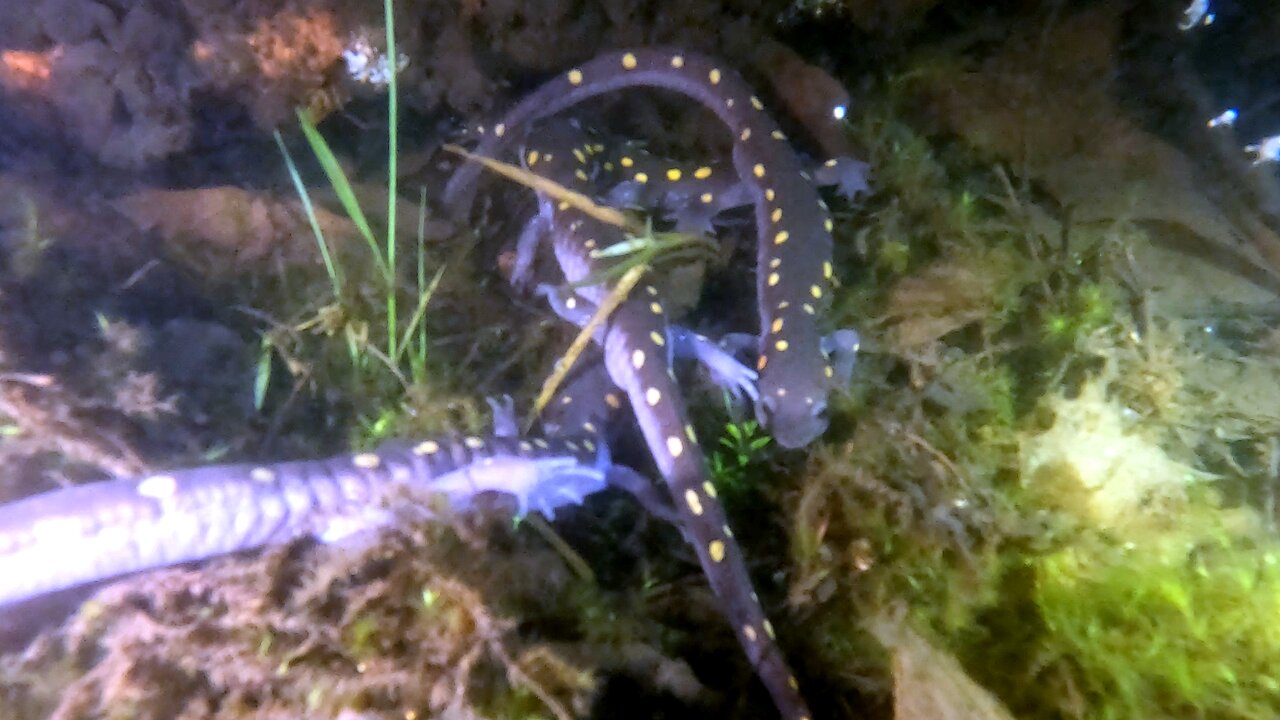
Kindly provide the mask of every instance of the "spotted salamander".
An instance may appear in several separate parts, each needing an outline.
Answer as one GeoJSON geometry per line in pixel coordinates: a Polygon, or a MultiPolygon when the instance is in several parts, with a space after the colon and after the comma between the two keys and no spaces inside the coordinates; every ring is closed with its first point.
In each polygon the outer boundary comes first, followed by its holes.
{"type": "MultiPolygon", "coordinates": [[[[323,542],[335,542],[387,524],[403,513],[398,504],[406,492],[413,498],[443,497],[450,511],[465,511],[479,493],[490,491],[514,495],[520,512],[532,509],[548,515],[612,483],[627,487],[646,481],[628,468],[612,464],[605,444],[590,440],[495,437],[432,438],[415,443],[390,443],[373,452],[344,455],[328,459],[263,465],[245,464],[217,465],[101,482],[48,492],[0,506],[0,605],[75,586],[143,570],[198,560],[312,536],[323,542]]],[[[414,504],[414,512],[425,512],[426,505],[414,504]]]]}
{"type": "MultiPolygon", "coordinates": [[[[829,391],[841,384],[824,351],[818,321],[829,301],[832,275],[832,221],[827,208],[781,130],[741,76],[710,57],[668,49],[648,48],[607,53],[553,78],[518,102],[482,139],[475,152],[492,158],[521,141],[531,122],[559,112],[588,99],[623,88],[645,86],[669,89],[694,99],[715,113],[729,128],[733,141],[732,163],[739,178],[747,187],[754,205],[760,245],[757,254],[757,294],[761,332],[758,339],[759,400],[757,411],[780,445],[799,448],[817,438],[827,427],[825,413],[829,391]]],[[[456,214],[469,211],[481,168],[472,163],[461,166],[447,184],[443,200],[456,214]]]]}
{"type": "MultiPolygon", "coordinates": [[[[679,233],[710,234],[714,231],[713,219],[724,211],[753,204],[750,187],[740,179],[731,166],[723,163],[704,165],[677,163],[654,155],[634,142],[610,148],[612,154],[602,162],[602,167],[614,180],[604,179],[604,184],[611,186],[605,197],[612,206],[661,210],[679,233]]],[[[846,157],[836,157],[811,166],[807,171],[818,187],[836,186],[841,196],[851,199],[868,190],[868,166],[863,162],[846,157]]]]}
{"type": "MultiPolygon", "coordinates": [[[[643,281],[635,293],[615,309],[602,333],[605,366],[612,381],[626,393],[642,433],[673,498],[683,532],[693,546],[711,586],[748,657],[783,716],[789,720],[808,720],[810,713],[798,689],[798,683],[776,643],[774,631],[759,602],[741,552],[719,501],[672,369],[672,347],[675,343],[658,290],[643,281]]],[[[578,304],[600,305],[609,288],[590,283],[590,278],[608,266],[592,252],[626,240],[620,231],[558,200],[544,195],[522,243],[549,240],[572,294],[562,300],[562,312],[578,323],[595,308],[579,308],[578,304]]],[[[535,141],[522,151],[525,167],[575,191],[591,193],[592,144],[566,122],[538,128],[535,141]]]]}

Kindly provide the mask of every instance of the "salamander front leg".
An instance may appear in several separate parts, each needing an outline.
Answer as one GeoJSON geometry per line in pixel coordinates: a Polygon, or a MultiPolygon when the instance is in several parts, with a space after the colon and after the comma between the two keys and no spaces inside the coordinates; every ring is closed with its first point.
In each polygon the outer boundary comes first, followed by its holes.
{"type": "Polygon", "coordinates": [[[833,370],[832,384],[835,389],[846,390],[850,382],[860,344],[860,336],[855,330],[846,328],[834,332],[824,337],[821,343],[821,350],[828,358],[833,370]]]}
{"type": "MultiPolygon", "coordinates": [[[[754,402],[758,401],[756,382],[758,378],[757,372],[735,358],[734,353],[725,349],[705,336],[683,327],[672,325],[668,331],[674,357],[678,359],[695,359],[707,370],[713,383],[730,394],[736,401],[741,402],[744,395],[754,402]]],[[[754,345],[755,339],[751,338],[750,342],[754,345]]]]}

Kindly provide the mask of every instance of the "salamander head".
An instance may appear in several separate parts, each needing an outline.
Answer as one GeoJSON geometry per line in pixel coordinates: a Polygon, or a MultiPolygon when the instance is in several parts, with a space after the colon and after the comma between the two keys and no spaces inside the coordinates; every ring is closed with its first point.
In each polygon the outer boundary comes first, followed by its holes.
{"type": "Polygon", "coordinates": [[[757,418],[781,446],[794,449],[806,446],[822,435],[828,426],[828,420],[826,416],[828,391],[823,383],[793,382],[784,387],[772,387],[761,381],[759,388],[760,400],[757,406],[757,418]]]}
{"type": "Polygon", "coordinates": [[[822,435],[828,426],[827,401],[830,391],[847,391],[860,343],[859,334],[851,329],[840,329],[822,338],[820,342],[820,364],[792,355],[784,372],[762,373],[758,385],[757,418],[782,447],[799,448],[807,445],[822,435]]]}

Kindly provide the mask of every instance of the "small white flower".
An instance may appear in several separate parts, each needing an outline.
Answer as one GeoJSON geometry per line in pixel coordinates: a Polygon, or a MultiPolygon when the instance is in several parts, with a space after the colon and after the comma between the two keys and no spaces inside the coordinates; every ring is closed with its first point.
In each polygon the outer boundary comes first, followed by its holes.
{"type": "Polygon", "coordinates": [[[356,81],[380,87],[387,85],[390,81],[392,72],[398,72],[408,66],[409,58],[402,53],[398,54],[394,70],[385,54],[375,49],[364,36],[355,36],[343,52],[343,58],[346,64],[348,75],[356,81]]]}

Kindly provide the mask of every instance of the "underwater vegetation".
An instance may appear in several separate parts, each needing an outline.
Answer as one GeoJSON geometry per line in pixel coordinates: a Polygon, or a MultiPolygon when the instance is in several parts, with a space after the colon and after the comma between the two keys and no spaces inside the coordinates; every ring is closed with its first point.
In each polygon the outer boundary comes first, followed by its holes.
{"type": "MultiPolygon", "coordinates": [[[[1182,149],[1130,117],[1113,84],[1123,49],[1119,3],[1051,3],[957,40],[916,49],[891,32],[876,42],[906,49],[878,56],[851,114],[850,138],[874,169],[874,195],[854,206],[833,199],[837,236],[833,325],[858,328],[864,347],[850,392],[833,398],[830,432],[808,452],[787,452],[716,397],[696,395],[695,424],[710,456],[713,477],[817,717],[911,718],[903,657],[963,673],[1001,706],[982,718],[1268,720],[1280,716],[1280,537],[1276,524],[1280,381],[1275,307],[1202,261],[1235,241],[1228,211],[1182,149]],[[1221,241],[1196,255],[1167,252],[1189,236],[1221,241]]],[[[605,493],[562,522],[441,519],[348,551],[299,546],[192,570],[169,570],[111,587],[24,653],[0,658],[0,717],[426,717],[528,718],[621,717],[638,708],[656,717],[770,717],[680,533],[648,517],[627,498],[605,493]]],[[[167,440],[186,459],[285,448],[299,455],[422,433],[482,430],[489,420],[483,394],[512,391],[526,407],[573,335],[505,287],[503,251],[431,216],[431,148],[388,146],[384,117],[362,145],[340,110],[301,131],[291,114],[343,50],[347,25],[318,12],[299,15],[319,49],[278,78],[289,97],[264,91],[231,41],[209,46],[216,66],[243,68],[220,83],[254,100],[249,114],[280,129],[280,146],[263,143],[274,167],[282,146],[295,164],[270,196],[236,187],[165,190],[147,187],[111,200],[113,211],[164,239],[162,279],[236,310],[157,332],[118,306],[90,314],[91,341],[61,355],[81,370],[81,386],[36,387],[37,376],[0,377],[0,434],[69,460],[43,460],[58,478],[74,460],[124,475],[148,467],[147,457],[101,427],[108,407],[154,435],[177,414],[203,431],[167,440]],[[149,351],[196,344],[226,351],[195,368],[228,367],[206,404],[143,366],[149,351]],[[376,146],[373,180],[356,159],[376,146]]],[[[85,282],[127,287],[148,256],[68,265],[67,225],[50,196],[17,188],[8,194],[0,303],[43,333],[45,313],[80,304],[85,282]]],[[[431,59],[421,46],[438,42],[440,56],[470,57],[460,25],[503,37],[511,63],[558,72],[578,43],[509,3],[422,4],[449,34],[409,26],[411,92],[500,107],[506,87],[489,87],[477,61],[431,59]]],[[[978,22],[953,4],[824,2],[770,3],[779,12],[810,14],[848,34],[848,14],[910,29],[931,21],[978,22]]],[[[92,151],[117,167],[136,165],[190,145],[192,109],[160,117],[132,94],[133,126],[171,116],[179,126],[142,145],[121,142],[122,125],[92,151]]],[[[737,292],[733,227],[705,269],[707,294],[737,292]]],[[[283,16],[263,19],[263,53],[287,50],[291,23],[283,16]]],[[[91,137],[110,98],[94,96],[79,112],[74,137],[91,137]]],[[[132,59],[159,16],[112,40],[132,59]]],[[[705,16],[707,36],[733,23],[721,7],[705,16]]],[[[591,35],[617,39],[619,28],[588,17],[591,35]]],[[[220,27],[211,9],[195,28],[220,27]]]]}

